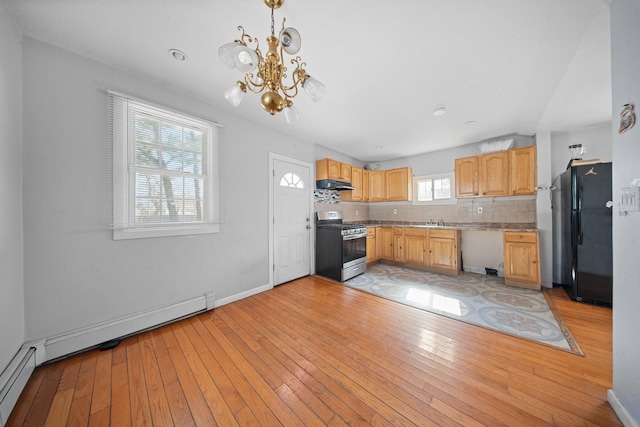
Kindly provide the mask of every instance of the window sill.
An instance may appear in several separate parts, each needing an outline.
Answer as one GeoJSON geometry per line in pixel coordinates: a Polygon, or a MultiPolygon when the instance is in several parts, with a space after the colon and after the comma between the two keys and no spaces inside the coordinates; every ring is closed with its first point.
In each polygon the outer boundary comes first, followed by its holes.
{"type": "Polygon", "coordinates": [[[158,227],[144,227],[136,228],[114,229],[113,232],[113,240],[121,240],[145,238],[167,237],[219,233],[219,226],[218,222],[213,224],[189,225],[180,226],[158,227]]]}

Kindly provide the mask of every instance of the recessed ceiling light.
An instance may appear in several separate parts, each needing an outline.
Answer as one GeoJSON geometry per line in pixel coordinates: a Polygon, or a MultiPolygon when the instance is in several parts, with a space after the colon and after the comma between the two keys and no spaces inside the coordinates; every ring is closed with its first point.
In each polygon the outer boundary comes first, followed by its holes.
{"type": "Polygon", "coordinates": [[[382,149],[382,146],[379,145],[374,148],[378,149],[382,149]]]}
{"type": "Polygon", "coordinates": [[[433,110],[434,117],[435,116],[440,116],[446,113],[446,108],[444,107],[438,107],[433,110]]]}
{"type": "Polygon", "coordinates": [[[188,59],[187,55],[183,52],[177,49],[170,49],[169,52],[172,57],[178,61],[183,62],[187,60],[188,59]]]}
{"type": "Polygon", "coordinates": [[[476,122],[472,120],[468,121],[463,124],[466,126],[472,126],[476,124],[476,122]]]}

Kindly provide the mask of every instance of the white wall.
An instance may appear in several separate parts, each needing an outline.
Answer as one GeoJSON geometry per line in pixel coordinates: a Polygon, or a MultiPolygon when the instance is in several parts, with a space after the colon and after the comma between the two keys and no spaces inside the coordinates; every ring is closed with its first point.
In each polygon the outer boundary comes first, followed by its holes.
{"type": "MultiPolygon", "coordinates": [[[[613,223],[613,280],[613,390],[610,394],[610,401],[615,405],[619,404],[623,407],[615,410],[620,414],[629,416],[625,425],[640,425],[640,334],[638,330],[640,294],[640,283],[638,279],[638,260],[640,256],[640,212],[632,212],[628,216],[618,215],[614,210],[613,223]]],[[[612,79],[613,96],[612,100],[614,123],[612,131],[613,147],[613,187],[614,203],[618,200],[621,193],[620,189],[629,185],[632,179],[640,178],[640,124],[623,134],[617,133],[620,108],[630,102],[635,103],[637,109],[640,105],[640,80],[638,74],[640,67],[640,54],[638,48],[640,44],[640,2],[636,0],[613,0],[611,7],[612,79]]]]}
{"type": "MultiPolygon", "coordinates": [[[[33,39],[23,40],[24,245],[26,332],[28,341],[43,338],[201,295],[209,290],[215,292],[216,300],[236,295],[268,284],[268,153],[272,152],[314,163],[314,146],[247,122],[239,117],[215,109],[193,98],[33,39]],[[109,228],[109,148],[106,92],[109,88],[223,124],[220,134],[220,161],[221,233],[195,236],[113,241],[109,228]]],[[[20,163],[3,154],[2,161],[10,165],[20,163]]]]}
{"type": "Polygon", "coordinates": [[[23,274],[22,194],[21,163],[21,95],[20,91],[21,57],[19,35],[12,22],[8,17],[5,4],[0,3],[0,91],[0,274],[0,374],[24,343],[23,274]]]}

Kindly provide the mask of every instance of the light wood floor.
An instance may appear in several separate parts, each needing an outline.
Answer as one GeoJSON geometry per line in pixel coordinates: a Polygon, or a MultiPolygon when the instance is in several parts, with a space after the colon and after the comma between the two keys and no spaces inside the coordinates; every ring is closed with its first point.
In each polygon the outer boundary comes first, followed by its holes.
{"type": "Polygon", "coordinates": [[[125,340],[117,349],[102,352],[94,350],[37,368],[9,419],[8,426],[50,426],[235,425],[360,425],[565,426],[610,426],[621,425],[605,398],[612,385],[611,309],[572,302],[560,288],[551,291],[554,301],[587,357],[585,357],[469,325],[375,297],[318,277],[311,276],[279,286],[272,290],[125,340]]]}

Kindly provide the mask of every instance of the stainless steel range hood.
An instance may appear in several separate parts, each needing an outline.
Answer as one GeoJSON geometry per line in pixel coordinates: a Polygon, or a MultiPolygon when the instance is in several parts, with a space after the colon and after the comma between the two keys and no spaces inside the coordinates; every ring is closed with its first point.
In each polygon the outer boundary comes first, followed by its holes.
{"type": "Polygon", "coordinates": [[[325,179],[323,180],[316,180],[316,189],[332,190],[336,190],[340,191],[345,190],[355,190],[356,188],[352,186],[348,183],[334,180],[325,179]]]}

